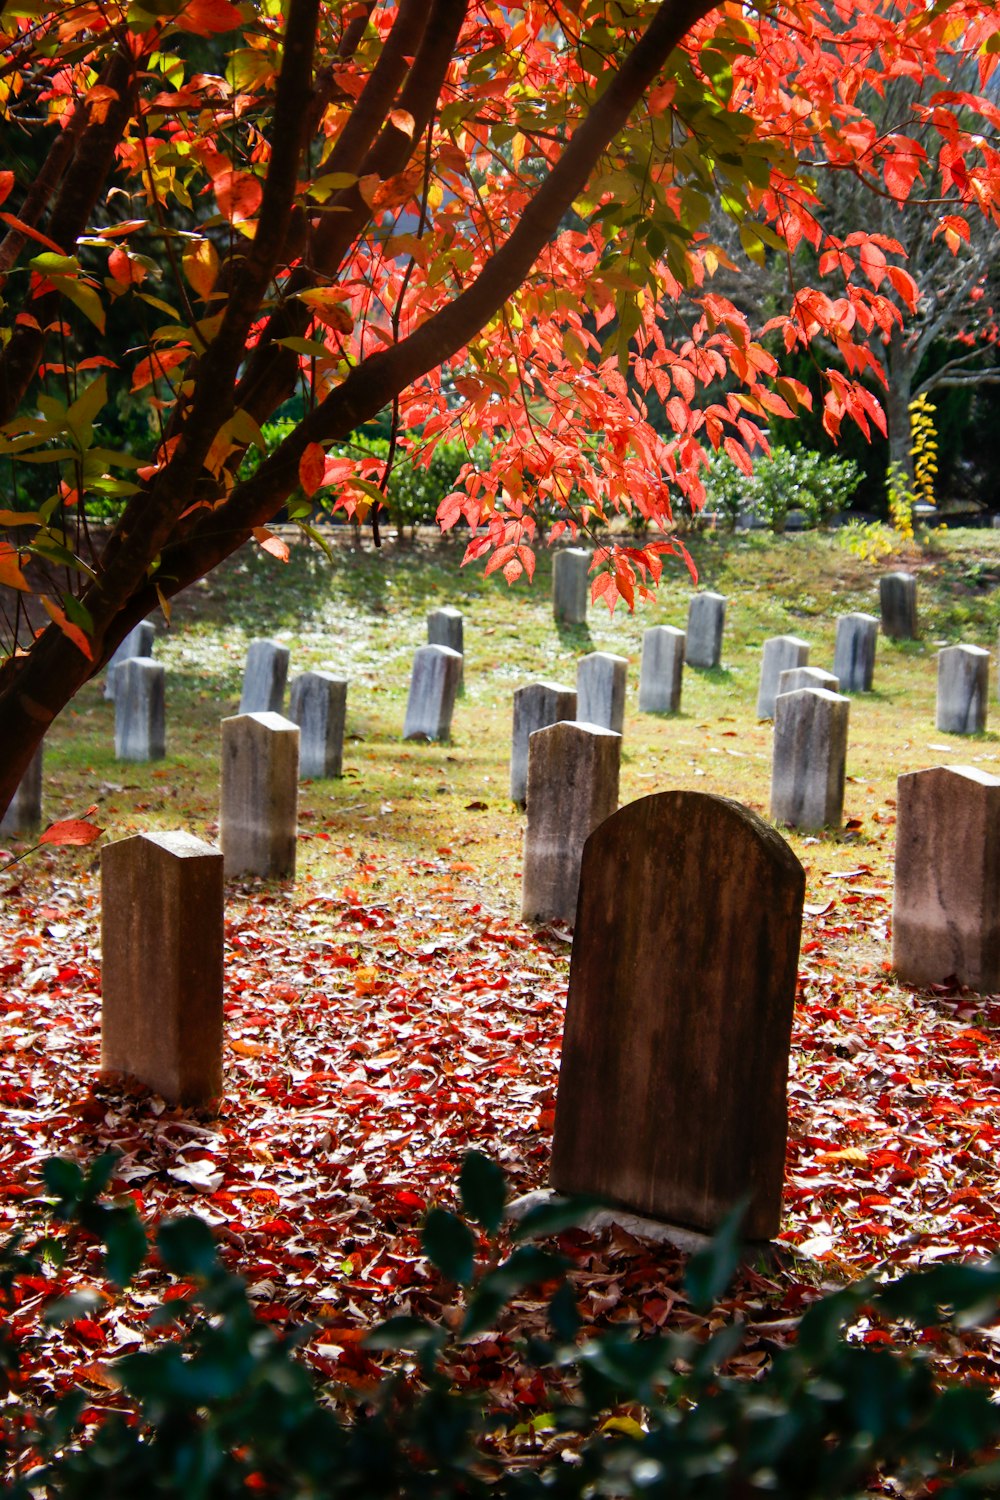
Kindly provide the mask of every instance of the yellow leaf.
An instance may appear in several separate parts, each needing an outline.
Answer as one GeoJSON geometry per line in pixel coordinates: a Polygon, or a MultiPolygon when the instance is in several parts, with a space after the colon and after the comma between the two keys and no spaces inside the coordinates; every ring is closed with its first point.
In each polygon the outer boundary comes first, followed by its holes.
{"type": "Polygon", "coordinates": [[[607,1419],[601,1426],[601,1431],[616,1431],[635,1438],[643,1438],[647,1435],[639,1422],[629,1416],[614,1416],[607,1419]]]}
{"type": "Polygon", "coordinates": [[[393,109],[389,115],[389,120],[398,130],[412,140],[415,130],[415,120],[411,113],[402,109],[393,109]]]}
{"type": "Polygon", "coordinates": [[[195,242],[182,258],[182,266],[187,280],[202,300],[209,296],[217,281],[220,267],[219,257],[212,242],[206,237],[195,242]]]}

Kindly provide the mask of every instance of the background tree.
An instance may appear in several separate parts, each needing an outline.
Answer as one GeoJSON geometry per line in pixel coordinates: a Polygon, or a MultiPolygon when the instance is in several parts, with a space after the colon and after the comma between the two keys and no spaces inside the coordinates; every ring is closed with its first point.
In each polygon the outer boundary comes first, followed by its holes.
{"type": "MultiPolygon", "coordinates": [[[[478,526],[468,552],[512,578],[533,565],[534,505],[559,510],[552,536],[632,510],[664,533],[642,548],[599,551],[594,594],[628,601],[658,578],[670,537],[671,488],[699,503],[706,446],[724,448],[745,467],[761,421],[793,414],[809,394],[782,374],[735,306],[710,286],[719,259],[704,231],[715,194],[745,233],[772,246],[820,245],[815,189],[795,165],[821,156],[880,178],[891,198],[908,196],[893,137],[881,137],[858,103],[865,80],[938,75],[941,57],[968,56],[983,88],[995,69],[1000,21],[991,0],[887,7],[870,0],[791,0],[758,16],[707,0],[529,0],[514,10],[483,0],[288,0],[89,0],[59,4],[7,0],[0,12],[5,119],[1,259],[7,310],[0,357],[0,448],[12,497],[0,559],[5,660],[0,671],[0,807],[6,803],[47,725],[134,624],[251,539],[281,555],[267,521],[325,488],[345,511],[374,517],[402,429],[489,441],[491,457],[441,509],[441,523],[478,526]],[[395,435],[378,483],[326,451],[389,405],[395,435]],[[129,391],[147,403],[152,435],[145,453],[114,444],[129,391]],[[295,395],[302,416],[269,452],[260,424],[295,395]],[[645,420],[644,391],[662,402],[672,435],[659,438],[645,420]],[[738,384],[712,400],[720,375],[738,384]]],[[[842,365],[828,369],[823,420],[834,434],[845,416],[881,424],[881,408],[860,378],[877,372],[866,336],[900,321],[882,282],[903,287],[904,270],[881,271],[872,238],[839,256],[840,295],[798,287],[781,325],[788,349],[828,338],[842,365]]],[[[961,119],[930,95],[927,132],[948,139],[954,219],[995,214],[998,155],[981,128],[987,104],[969,92],[961,119]]]]}

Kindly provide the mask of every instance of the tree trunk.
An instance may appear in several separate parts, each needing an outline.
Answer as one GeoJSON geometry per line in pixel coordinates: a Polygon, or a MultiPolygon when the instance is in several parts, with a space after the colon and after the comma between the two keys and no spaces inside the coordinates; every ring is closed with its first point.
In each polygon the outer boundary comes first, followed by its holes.
{"type": "Polygon", "coordinates": [[[912,484],[913,474],[911,418],[909,409],[912,396],[913,370],[912,357],[906,347],[902,331],[894,326],[887,350],[886,367],[888,383],[885,400],[888,433],[889,463],[903,470],[908,484],[912,484]]]}

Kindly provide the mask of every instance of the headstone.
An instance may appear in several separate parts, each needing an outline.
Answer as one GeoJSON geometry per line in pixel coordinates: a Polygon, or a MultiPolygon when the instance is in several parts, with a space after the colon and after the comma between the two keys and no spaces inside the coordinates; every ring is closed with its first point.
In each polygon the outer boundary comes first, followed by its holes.
{"type": "Polygon", "coordinates": [[[939,731],[957,734],[980,733],[986,728],[990,653],[986,649],[970,645],[959,645],[939,650],[938,655],[936,726],[939,731]]]}
{"type": "Polygon", "coordinates": [[[526,805],[527,791],[529,736],[537,730],[563,720],[571,721],[577,718],[577,694],[575,690],[558,684],[543,681],[529,684],[516,690],[513,696],[513,717],[510,774],[510,799],[522,808],[526,805]]]}
{"type": "Polygon", "coordinates": [[[838,618],[833,668],[840,682],[840,690],[845,693],[858,693],[872,691],[879,620],[874,616],[862,613],[852,613],[838,618]]]}
{"type": "Polygon", "coordinates": [[[264,712],[282,713],[290,658],[290,649],[273,640],[264,638],[252,641],[248,648],[239,711],[240,715],[264,712]]]}
{"type": "Polygon", "coordinates": [[[458,693],[462,694],[464,687],[464,621],[461,611],[451,606],[444,606],[429,612],[427,616],[427,644],[446,646],[463,656],[463,662],[459,672],[458,693]]]}
{"type": "Polygon", "coordinates": [[[796,637],[788,635],[768,639],[763,644],[756,713],[758,720],[774,718],[779,679],[782,672],[807,665],[810,648],[808,643],[796,637]]]}
{"type": "Polygon", "coordinates": [[[721,595],[710,591],[693,595],[689,604],[685,650],[685,660],[688,665],[701,668],[716,668],[720,666],[725,617],[726,599],[721,595]]]}
{"type": "Polygon", "coordinates": [[[581,548],[564,548],[553,555],[553,608],[556,621],[571,624],[586,624],[590,588],[588,576],[591,562],[591,552],[581,548]]]}
{"type": "Polygon", "coordinates": [[[164,758],[165,751],[165,667],[149,658],[135,657],[124,660],[115,670],[115,757],[120,760],[142,762],[164,758]]]}
{"type": "Polygon", "coordinates": [[[677,714],[680,709],[686,634],[677,628],[668,626],[656,626],[645,630],[643,637],[639,691],[639,711],[677,714]]]}
{"type": "Polygon", "coordinates": [[[42,819],[42,795],[43,749],[40,745],[28,765],[9,805],[0,822],[0,835],[28,833],[40,826],[42,819]]]}
{"type": "Polygon", "coordinates": [[[104,699],[114,701],[116,694],[116,672],[121,663],[132,657],[152,657],[155,637],[154,627],[150,621],[142,621],[127,634],[108,661],[105,676],[104,699]]]}
{"type": "Polygon", "coordinates": [[[807,689],[781,695],[776,699],[770,809],[774,821],[805,830],[840,825],[843,809],[850,699],[822,689],[807,689]]]}
{"type": "Polygon", "coordinates": [[[296,677],[291,684],[289,717],[300,729],[299,773],[301,777],[322,779],[341,776],[348,680],[323,671],[311,671],[296,677]]]}
{"type": "Polygon", "coordinates": [[[136,835],[106,846],[102,852],[102,1071],[138,1080],[172,1104],[199,1106],[219,1097],[222,1091],[223,988],[223,858],[217,849],[184,831],[136,835]]]}
{"type": "Polygon", "coordinates": [[[594,724],[619,734],[623,732],[628,663],[626,658],[603,652],[593,652],[580,659],[577,668],[577,716],[580,722],[594,724]]]}
{"type": "Polygon", "coordinates": [[[584,850],[555,1120],[551,1182],[559,1192],[595,1194],[637,1212],[711,1232],[741,1199],[750,1199],[742,1231],[751,1239],[766,1239],[778,1232],[787,1138],[787,1075],[805,880],[803,869],[784,840],[755,814],[731,800],[699,792],[673,791],[643,798],[624,807],[591,835],[584,850]]]}
{"type": "Polygon", "coordinates": [[[824,689],[835,693],[839,691],[839,680],[835,675],[817,667],[803,666],[784,670],[780,674],[778,680],[777,695],[800,690],[806,688],[815,688],[824,689]]]}
{"type": "Polygon", "coordinates": [[[261,712],[224,718],[221,724],[222,744],[220,838],[227,877],[249,873],[272,878],[293,878],[295,872],[298,768],[300,732],[298,726],[275,712],[261,712]]]}
{"type": "Polygon", "coordinates": [[[439,741],[449,739],[463,657],[456,651],[445,646],[428,645],[416,649],[414,656],[403,734],[405,740],[416,739],[439,741]]]}
{"type": "Polygon", "coordinates": [[[1000,992],[1000,779],[971,766],[946,766],[909,773],[898,778],[893,923],[893,965],[902,981],[925,986],[954,979],[976,991],[992,994],[1000,992]]]}
{"type": "Polygon", "coordinates": [[[621,736],[588,722],[558,722],[529,736],[527,816],[523,856],[522,916],[525,921],[574,921],[583,847],[591,832],[618,807],[621,736]]]}
{"type": "Polygon", "coordinates": [[[881,631],[888,637],[894,639],[915,639],[917,634],[916,591],[916,580],[914,576],[902,571],[884,574],[880,580],[881,631]]]}

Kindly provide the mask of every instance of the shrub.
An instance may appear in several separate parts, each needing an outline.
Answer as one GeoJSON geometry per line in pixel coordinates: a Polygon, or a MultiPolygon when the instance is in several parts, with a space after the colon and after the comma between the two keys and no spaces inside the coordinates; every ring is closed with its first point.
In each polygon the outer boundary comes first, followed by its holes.
{"type": "MultiPolygon", "coordinates": [[[[177,1336],[115,1361],[114,1372],[135,1413],[110,1412],[88,1440],[75,1434],[83,1396],[65,1396],[46,1414],[18,1412],[15,1394],[0,1409],[0,1433],[29,1432],[32,1460],[11,1466],[6,1493],[12,1499],[157,1496],[217,1500],[254,1493],[294,1500],[367,1500],[457,1496],[503,1499],[658,1495],[677,1500],[747,1500],[754,1495],[796,1500],[857,1496],[880,1470],[896,1487],[919,1483],[921,1493],[992,1495],[1000,1484],[1000,1466],[980,1456],[1000,1435],[1000,1413],[984,1385],[938,1387],[923,1353],[886,1347],[890,1328],[916,1329],[994,1315],[1000,1291],[1000,1264],[937,1267],[880,1285],[869,1279],[816,1301],[802,1318],[795,1346],[778,1351],[761,1379],[749,1383],[723,1373],[741,1338],[740,1324],[722,1324],[704,1341],[680,1332],[643,1340],[621,1327],[598,1338],[583,1334],[561,1259],[530,1242],[572,1224],[580,1206],[560,1200],[534,1208],[512,1231],[513,1248],[500,1255],[505,1186],[498,1167],[473,1152],[460,1173],[461,1215],[432,1208],[423,1228],[424,1251],[438,1269],[464,1289],[458,1330],[410,1317],[392,1318],[369,1336],[368,1347],[408,1355],[371,1398],[351,1397],[339,1413],[296,1355],[295,1343],[256,1320],[242,1281],[220,1265],[208,1226],[194,1217],[167,1221],[157,1231],[156,1248],[162,1267],[185,1283],[158,1312],[177,1336]],[[495,1326],[506,1305],[529,1285],[550,1285],[549,1338],[532,1338],[523,1355],[549,1386],[550,1410],[533,1424],[561,1437],[539,1458],[501,1467],[489,1454],[489,1433],[508,1422],[484,1409],[482,1392],[453,1389],[446,1375],[449,1348],[495,1326]],[[632,1415],[608,1417],[626,1402],[632,1415]]],[[[145,1236],[132,1210],[101,1201],[114,1161],[107,1155],[86,1174],[66,1160],[46,1163],[45,1178],[56,1214],[104,1240],[106,1275],[123,1285],[146,1255],[145,1236]]],[[[739,1250],[735,1219],[687,1266],[686,1293],[694,1307],[711,1310],[735,1269],[739,1250]]],[[[14,1242],[0,1252],[0,1300],[11,1310],[20,1278],[37,1276],[52,1242],[28,1248],[14,1242]]],[[[0,1356],[16,1393],[17,1336],[6,1333],[0,1356]]],[[[79,1313],[65,1306],[49,1308],[49,1320],[79,1313]]]]}
{"type": "Polygon", "coordinates": [[[722,513],[732,528],[743,511],[755,514],[776,532],[783,531],[789,510],[802,509],[810,525],[827,525],[847,506],[859,483],[860,471],[853,461],[820,455],[804,449],[775,447],[770,456],[756,458],[752,477],[745,475],[726,454],[716,455],[706,482],[710,505],[722,513]]]}

